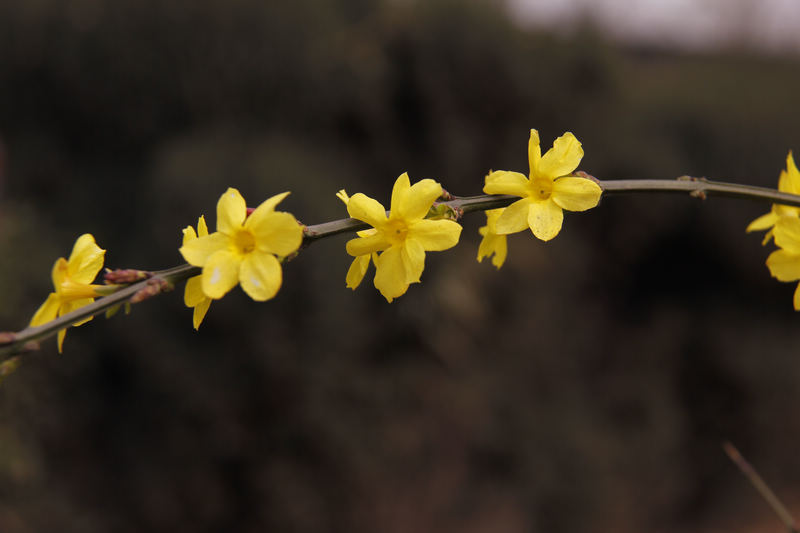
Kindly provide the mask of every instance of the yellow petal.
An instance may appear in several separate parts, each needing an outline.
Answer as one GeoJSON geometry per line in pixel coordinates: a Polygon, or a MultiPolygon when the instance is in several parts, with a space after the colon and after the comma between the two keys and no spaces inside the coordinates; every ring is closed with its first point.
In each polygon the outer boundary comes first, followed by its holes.
{"type": "MultiPolygon", "coordinates": [[[[62,303],[59,312],[59,316],[63,316],[78,309],[94,302],[94,298],[82,298],[62,303]]],[[[73,323],[72,326],[75,327],[80,326],[92,320],[91,316],[73,323]]]]}
{"type": "Polygon", "coordinates": [[[384,206],[375,200],[361,193],[357,193],[351,197],[347,205],[347,210],[350,216],[367,223],[374,227],[376,227],[386,222],[387,218],[384,206]]]}
{"type": "Polygon", "coordinates": [[[602,191],[599,185],[593,181],[585,178],[569,177],[564,177],[554,181],[551,198],[560,207],[569,211],[584,211],[594,207],[598,204],[602,191]]]}
{"type": "Polygon", "coordinates": [[[507,237],[504,235],[497,235],[490,232],[486,232],[479,246],[477,259],[480,263],[484,257],[489,257],[493,255],[492,264],[499,269],[505,261],[507,253],[507,237]]]}
{"type": "Polygon", "coordinates": [[[496,223],[498,219],[503,212],[505,208],[500,208],[484,211],[487,218],[487,227],[490,232],[496,233],[496,223]]]}
{"type": "Polygon", "coordinates": [[[349,201],[349,197],[345,189],[341,189],[336,193],[336,197],[340,199],[345,205],[346,206],[347,205],[349,201]]]}
{"type": "Polygon", "coordinates": [[[431,179],[424,179],[412,185],[405,195],[403,202],[397,206],[397,211],[392,211],[390,216],[393,218],[402,218],[407,221],[417,219],[421,219],[425,217],[436,199],[442,194],[442,188],[440,184],[431,179]]]}
{"type": "Polygon", "coordinates": [[[63,353],[63,344],[66,333],[66,328],[58,331],[57,336],[57,345],[59,354],[63,353]]]}
{"type": "Polygon", "coordinates": [[[202,290],[202,275],[198,275],[187,280],[184,293],[184,302],[187,307],[195,307],[208,298],[202,290]]]}
{"type": "Polygon", "coordinates": [[[528,219],[530,208],[533,203],[529,198],[523,198],[506,207],[496,222],[496,232],[501,235],[514,233],[525,230],[529,227],[528,219]]]}
{"type": "Polygon", "coordinates": [[[205,298],[204,300],[194,307],[193,314],[193,326],[195,330],[198,330],[200,325],[208,311],[211,303],[211,298],[205,298]]]}
{"type": "Polygon", "coordinates": [[[182,230],[183,236],[182,244],[184,245],[188,243],[197,239],[197,234],[192,226],[188,226],[182,230]]]}
{"type": "Polygon", "coordinates": [[[771,253],[767,259],[766,264],[770,271],[772,276],[781,281],[794,281],[800,279],[800,255],[790,253],[783,249],[779,249],[771,253]]]}
{"type": "Polygon", "coordinates": [[[206,222],[203,215],[201,215],[198,220],[197,236],[201,237],[209,235],[208,234],[208,230],[206,222]]]}
{"type": "Polygon", "coordinates": [[[231,239],[228,235],[218,232],[202,237],[201,237],[184,244],[179,250],[184,259],[190,264],[194,266],[204,266],[210,256],[219,251],[229,249],[231,245],[231,239]]]}
{"type": "Polygon", "coordinates": [[[533,202],[530,208],[528,218],[528,223],[534,235],[538,238],[544,241],[548,241],[555,237],[560,231],[563,221],[563,210],[551,200],[539,202],[533,202]]]}
{"type": "Polygon", "coordinates": [[[408,284],[420,282],[421,275],[424,269],[425,261],[425,251],[421,244],[416,239],[406,239],[401,249],[401,258],[405,270],[406,276],[405,280],[408,284]]]}
{"type": "Polygon", "coordinates": [[[789,192],[788,175],[785,170],[781,170],[778,181],[778,189],[783,192],[789,192]]]}
{"type": "Polygon", "coordinates": [[[531,169],[531,175],[546,177],[553,179],[570,174],[577,168],[583,156],[583,150],[580,143],[571,132],[567,132],[560,137],[554,142],[553,147],[542,156],[537,169],[531,169]]]}
{"type": "Polygon", "coordinates": [[[267,211],[274,211],[277,205],[287,197],[291,193],[288,191],[273,196],[269,198],[260,204],[254,211],[250,216],[256,213],[255,212],[260,210],[267,211]]]}
{"type": "Polygon", "coordinates": [[[68,274],[71,279],[77,283],[87,284],[92,282],[102,267],[104,260],[105,251],[96,245],[94,237],[88,233],[80,236],[77,240],[68,261],[68,274]]]}
{"type": "Polygon", "coordinates": [[[776,223],[773,229],[774,238],[777,245],[791,253],[800,255],[800,219],[793,217],[781,217],[776,223]]]}
{"type": "Polygon", "coordinates": [[[234,188],[229,188],[220,198],[217,205],[217,231],[227,234],[232,234],[236,229],[240,228],[245,220],[246,214],[246,202],[238,190],[234,188]]]}
{"type": "Polygon", "coordinates": [[[410,181],[407,173],[405,172],[400,175],[394,183],[391,195],[390,212],[398,212],[401,210],[401,206],[405,203],[406,197],[410,189],[410,181]]]}
{"type": "Polygon", "coordinates": [[[407,276],[399,247],[392,247],[377,256],[374,260],[376,267],[376,274],[374,280],[374,285],[389,302],[405,293],[408,288],[407,276]]]}
{"type": "Polygon", "coordinates": [[[785,216],[789,216],[798,217],[800,214],[800,208],[794,206],[790,206],[777,204],[773,204],[772,211],[776,213],[780,217],[785,216]]]}
{"type": "Polygon", "coordinates": [[[368,255],[369,254],[387,249],[390,245],[382,233],[377,233],[372,235],[364,237],[359,237],[349,240],[346,244],[346,250],[349,255],[354,256],[368,255]]]}
{"type": "Polygon", "coordinates": [[[533,175],[534,169],[538,168],[541,158],[541,153],[540,140],[538,132],[536,129],[531,129],[528,147],[529,162],[530,174],[533,175]]]}
{"type": "Polygon", "coordinates": [[[54,320],[57,316],[61,303],[60,299],[56,293],[50,293],[46,300],[36,311],[29,324],[30,327],[35,327],[54,320]]]}
{"type": "Polygon", "coordinates": [[[746,232],[750,232],[764,230],[771,228],[775,224],[779,218],[775,210],[773,210],[761,216],[752,221],[746,228],[746,232]]]}
{"type": "Polygon", "coordinates": [[[800,311],[800,285],[799,283],[795,290],[793,297],[793,304],[795,311],[800,311]]]}
{"type": "Polygon", "coordinates": [[[421,244],[422,248],[429,251],[439,251],[448,249],[454,246],[458,243],[462,229],[461,225],[451,220],[431,220],[423,219],[415,222],[410,226],[408,231],[407,240],[414,240],[421,244]]]}
{"type": "Polygon", "coordinates": [[[56,260],[51,271],[51,277],[55,290],[59,291],[64,282],[69,279],[68,270],[68,261],[63,257],[56,260]]]}
{"type": "Polygon", "coordinates": [[[360,284],[368,269],[370,262],[370,254],[354,257],[346,275],[346,287],[355,290],[360,284]]]}
{"type": "Polygon", "coordinates": [[[489,194],[506,194],[515,196],[526,197],[530,195],[530,181],[522,174],[517,172],[505,171],[494,171],[485,177],[485,185],[483,189],[484,193],[489,194]]]}
{"type": "Polygon", "coordinates": [[[376,235],[379,231],[373,228],[369,228],[371,229],[363,230],[356,232],[356,235],[360,237],[367,237],[372,235],[376,235]]]}
{"type": "Polygon", "coordinates": [[[202,277],[202,290],[210,298],[217,299],[221,298],[234,287],[239,281],[239,272],[241,261],[239,256],[227,250],[221,250],[211,254],[203,268],[202,277]]]}
{"type": "Polygon", "coordinates": [[[257,249],[263,252],[272,253],[282,256],[287,256],[298,250],[302,242],[303,234],[302,226],[297,221],[294,216],[287,212],[259,211],[260,207],[250,215],[245,224],[245,228],[249,229],[255,237],[257,249]]]}
{"type": "Polygon", "coordinates": [[[794,161],[793,156],[791,151],[789,151],[786,161],[786,192],[794,194],[800,194],[800,173],[794,161]]]}
{"type": "Polygon", "coordinates": [[[274,297],[280,288],[282,281],[282,270],[280,264],[273,254],[256,250],[245,257],[241,264],[239,280],[244,291],[255,301],[265,301],[274,297]]]}

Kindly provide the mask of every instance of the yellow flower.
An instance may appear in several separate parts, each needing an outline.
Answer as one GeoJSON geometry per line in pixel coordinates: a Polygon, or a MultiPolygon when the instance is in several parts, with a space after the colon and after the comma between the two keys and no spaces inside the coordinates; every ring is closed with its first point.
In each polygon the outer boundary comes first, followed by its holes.
{"type": "MultiPolygon", "coordinates": [[[[202,276],[198,275],[187,280],[185,288],[184,298],[184,302],[187,307],[193,308],[193,325],[195,330],[198,329],[210,306],[211,299],[203,293],[202,286],[202,276]]],[[[204,216],[201,215],[198,220],[197,234],[192,226],[187,226],[183,231],[183,243],[184,245],[201,237],[208,236],[208,231],[204,216]]]]}
{"type": "MultiPolygon", "coordinates": [[[[780,248],[769,255],[766,262],[772,276],[783,282],[788,282],[800,280],[800,218],[794,217],[781,217],[775,224],[772,230],[776,243],[780,248]]],[[[800,285],[798,285],[793,298],[794,310],[800,310],[800,285]]]]}
{"type": "Polygon", "coordinates": [[[195,266],[203,267],[201,287],[204,294],[213,299],[219,299],[239,283],[247,294],[256,301],[265,301],[274,297],[282,284],[282,271],[278,257],[285,257],[297,251],[303,239],[303,229],[291,213],[275,212],[275,206],[287,196],[287,192],[269,198],[260,205],[248,216],[245,201],[237,189],[229,188],[220,198],[217,205],[217,231],[184,244],[179,250],[186,261],[195,266]]]}
{"type": "MultiPolygon", "coordinates": [[[[354,290],[359,286],[369,267],[371,258],[378,256],[374,254],[365,254],[354,258],[350,266],[346,275],[346,287],[354,290]]],[[[345,189],[341,189],[336,195],[347,207],[350,199],[345,189]]],[[[357,232],[358,237],[367,237],[376,233],[376,229],[370,229],[357,232]]]]}
{"type": "MultiPolygon", "coordinates": [[[[103,266],[105,251],[97,246],[94,237],[90,234],[83,234],[76,240],[69,259],[61,258],[57,259],[52,270],[52,279],[55,290],[39,308],[34,315],[30,323],[31,327],[41,325],[93,302],[95,297],[100,295],[96,290],[105,288],[104,286],[91,284],[103,266]]],[[[59,353],[62,352],[66,328],[58,332],[57,340],[59,353]]],[[[78,326],[90,321],[92,316],[72,325],[78,326]]]]}
{"type": "Polygon", "coordinates": [[[577,167],[583,155],[580,142],[569,131],[557,139],[552,146],[542,157],[538,132],[532,128],[528,148],[530,171],[528,179],[521,173],[506,171],[491,172],[486,178],[484,190],[485,194],[507,194],[523,198],[508,206],[495,223],[499,235],[514,233],[530,228],[537,238],[547,241],[555,237],[560,231],[563,221],[563,210],[574,211],[584,211],[598,205],[602,191],[598,184],[589,179],[569,176],[577,167]]]}
{"type": "Polygon", "coordinates": [[[479,232],[483,237],[479,246],[477,259],[480,263],[483,258],[492,256],[492,263],[498,270],[503,264],[507,255],[507,236],[497,234],[496,224],[498,219],[505,209],[501,209],[486,210],[487,221],[487,225],[479,228],[479,232]]]}
{"type": "MultiPolygon", "coordinates": [[[[746,229],[746,232],[765,230],[769,230],[765,235],[762,244],[766,246],[773,234],[772,228],[781,217],[786,216],[796,217],[800,216],[800,208],[792,206],[773,204],[770,212],[763,215],[752,221],[746,229]]],[[[778,187],[779,191],[794,194],[800,194],[800,172],[795,164],[791,150],[787,155],[786,164],[786,170],[782,170],[779,176],[778,187]]]]}
{"type": "Polygon", "coordinates": [[[372,225],[375,231],[369,235],[360,236],[347,242],[346,249],[351,256],[358,257],[380,252],[374,259],[376,270],[374,285],[389,302],[406,292],[410,284],[419,282],[423,271],[426,251],[441,251],[455,246],[459,239],[462,227],[452,220],[430,220],[424,219],[434,202],[442,193],[441,185],[430,179],[424,179],[411,186],[407,173],[403,173],[395,182],[392,193],[390,214],[387,218],[385,206],[359,192],[348,199],[347,209],[350,216],[372,225]]]}

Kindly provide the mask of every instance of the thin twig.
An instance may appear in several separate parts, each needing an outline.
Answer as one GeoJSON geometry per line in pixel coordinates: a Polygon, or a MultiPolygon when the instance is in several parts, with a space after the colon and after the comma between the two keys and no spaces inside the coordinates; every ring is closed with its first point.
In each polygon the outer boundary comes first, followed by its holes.
{"type": "Polygon", "coordinates": [[[800,533],[792,516],[780,500],[752,466],[744,458],[731,442],[726,441],[723,444],[724,451],[733,462],[780,519],[790,533],[800,533]]]}
{"type": "MultiPolygon", "coordinates": [[[[145,298],[164,292],[176,284],[200,273],[200,268],[185,264],[167,270],[156,272],[148,279],[128,285],[121,285],[119,290],[92,303],[40,326],[27,328],[18,332],[0,332],[0,356],[6,357],[35,349],[37,341],[54,335],[60,330],[119,305],[138,302],[145,298]]],[[[741,198],[800,207],[800,196],[765,188],[714,181],[686,176],[673,180],[598,180],[584,173],[580,174],[597,182],[603,191],[603,196],[632,193],[680,193],[703,199],[711,195],[741,198]]],[[[458,216],[467,213],[505,207],[516,201],[518,197],[506,195],[480,195],[469,197],[455,197],[439,204],[451,207],[458,216]]],[[[303,245],[306,246],[319,239],[343,233],[354,232],[369,228],[368,224],[354,218],[347,218],[304,227],[303,245]]]]}

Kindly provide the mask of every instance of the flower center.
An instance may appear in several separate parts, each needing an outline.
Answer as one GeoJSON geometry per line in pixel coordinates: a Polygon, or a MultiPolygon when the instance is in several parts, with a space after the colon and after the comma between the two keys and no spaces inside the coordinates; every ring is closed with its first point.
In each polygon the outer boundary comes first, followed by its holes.
{"type": "Polygon", "coordinates": [[[233,243],[236,249],[236,251],[243,255],[251,253],[255,248],[255,239],[252,233],[247,230],[243,229],[236,232],[233,237],[233,243]]]}
{"type": "Polygon", "coordinates": [[[553,182],[550,178],[536,177],[531,182],[532,197],[537,200],[546,200],[550,198],[553,187],[553,182]]]}
{"type": "Polygon", "coordinates": [[[404,221],[402,220],[390,220],[384,228],[383,230],[386,238],[392,245],[398,245],[403,244],[407,237],[408,229],[404,221]]]}

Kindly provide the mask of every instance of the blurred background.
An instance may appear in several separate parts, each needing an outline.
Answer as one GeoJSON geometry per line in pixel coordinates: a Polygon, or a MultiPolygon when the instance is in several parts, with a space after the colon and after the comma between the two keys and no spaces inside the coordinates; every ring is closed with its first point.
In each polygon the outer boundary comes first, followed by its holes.
{"type": "MultiPolygon", "coordinates": [[[[62,357],[50,340],[0,387],[0,530],[7,532],[210,531],[363,532],[780,531],[782,526],[721,451],[722,440],[733,441],[799,517],[800,316],[791,309],[794,286],[770,279],[760,235],[745,235],[744,227],[770,206],[738,200],[639,195],[608,197],[590,213],[567,215],[562,233],[547,245],[521,233],[509,238],[509,259],[500,271],[475,261],[483,215],[468,216],[458,248],[428,255],[423,281],[389,306],[371,284],[372,272],[355,293],[345,288],[347,235],[317,242],[284,268],[284,286],[273,302],[255,304],[239,288],[214,305],[197,333],[179,290],[133,307],[133,312],[70,330],[62,357]]],[[[204,213],[213,227],[217,197],[229,186],[237,187],[253,206],[284,189],[293,193],[281,206],[309,225],[346,216],[335,191],[362,192],[386,202],[397,175],[436,179],[455,195],[479,194],[488,169],[527,170],[528,129],[539,128],[544,146],[569,129],[583,142],[586,154],[580,168],[604,179],[673,178],[683,174],[774,187],[789,149],[800,150],[798,9],[793,1],[572,1],[339,0],[158,2],[153,0],[5,0],[0,9],[0,330],[21,330],[50,290],[50,268],[82,232],[94,233],[110,268],[160,269],[180,264],[181,229],[204,213]]]]}

